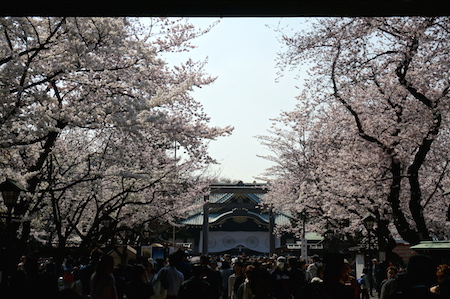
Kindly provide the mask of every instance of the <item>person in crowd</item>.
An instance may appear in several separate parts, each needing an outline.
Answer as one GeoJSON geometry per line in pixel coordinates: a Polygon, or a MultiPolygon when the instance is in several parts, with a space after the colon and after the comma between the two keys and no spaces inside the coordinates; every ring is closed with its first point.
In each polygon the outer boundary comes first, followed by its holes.
{"type": "Polygon", "coordinates": [[[437,267],[436,275],[437,277],[437,284],[432,287],[431,290],[433,293],[438,294],[443,298],[450,298],[450,269],[449,265],[445,264],[442,264],[437,267]]]}
{"type": "Polygon", "coordinates": [[[252,299],[254,295],[250,286],[250,281],[252,280],[252,276],[255,271],[255,266],[253,265],[247,265],[244,272],[245,273],[245,277],[244,281],[239,287],[237,293],[237,299],[252,299]]]}
{"type": "Polygon", "coordinates": [[[71,256],[67,256],[62,264],[61,269],[63,279],[64,287],[65,288],[70,288],[75,280],[75,274],[78,270],[78,266],[76,265],[75,261],[71,256]]]}
{"type": "Polygon", "coordinates": [[[371,270],[370,277],[370,285],[369,292],[370,296],[374,297],[374,290],[376,291],[378,288],[378,278],[379,268],[378,260],[375,258],[374,257],[371,261],[370,270],[371,270]]]}
{"type": "Polygon", "coordinates": [[[97,265],[94,273],[92,274],[90,284],[90,299],[118,299],[115,283],[115,279],[113,275],[114,265],[114,261],[113,257],[108,255],[104,254],[100,259],[97,265]]]}
{"type": "Polygon", "coordinates": [[[342,254],[332,253],[324,256],[323,263],[324,269],[323,278],[323,282],[316,285],[310,284],[306,286],[302,294],[302,298],[327,299],[354,299],[354,292],[353,288],[342,283],[341,282],[342,272],[343,274],[345,266],[344,263],[344,258],[342,254]]]}
{"type": "Polygon", "coordinates": [[[369,299],[370,280],[370,277],[368,273],[368,269],[366,268],[364,268],[362,272],[361,278],[359,279],[358,280],[360,287],[360,289],[361,299],[369,299]]]}
{"type": "Polygon", "coordinates": [[[386,279],[384,279],[381,283],[380,293],[379,298],[382,299],[386,299],[388,295],[390,295],[394,293],[396,288],[396,284],[397,280],[396,281],[398,270],[398,268],[394,266],[391,266],[387,268],[386,273],[386,279]]]}
{"type": "Polygon", "coordinates": [[[88,264],[81,266],[78,272],[78,277],[81,283],[82,289],[82,295],[86,297],[90,294],[90,279],[95,270],[96,267],[103,253],[99,248],[93,248],[90,252],[88,264]]]}
{"type": "Polygon", "coordinates": [[[229,276],[228,283],[228,299],[236,299],[237,297],[237,293],[240,285],[244,282],[245,278],[245,272],[244,274],[245,267],[243,263],[239,261],[235,261],[233,265],[233,273],[229,276]]]}
{"type": "Polygon", "coordinates": [[[153,263],[147,259],[148,260],[143,261],[143,265],[145,269],[147,274],[146,279],[147,277],[147,282],[151,283],[156,275],[153,263]]]}
{"type": "Polygon", "coordinates": [[[145,267],[141,264],[136,264],[132,266],[131,273],[131,280],[127,283],[125,291],[126,297],[128,299],[150,299],[154,295],[154,291],[152,285],[148,281],[148,276],[145,267]]]}
{"type": "Polygon", "coordinates": [[[392,265],[387,261],[382,261],[378,263],[378,267],[376,273],[375,272],[376,280],[376,291],[379,298],[379,295],[381,291],[381,284],[387,277],[387,269],[392,265]]]}
{"type": "Polygon", "coordinates": [[[120,264],[115,267],[113,271],[113,275],[115,280],[115,284],[118,297],[120,299],[124,298],[126,289],[127,287],[127,283],[131,280],[130,276],[132,271],[131,272],[131,267],[129,268],[120,264]]]}
{"type": "Polygon", "coordinates": [[[323,276],[324,268],[322,264],[320,265],[319,265],[316,272],[316,276],[311,279],[310,284],[318,284],[323,283],[323,276]]]}
{"type": "Polygon", "coordinates": [[[269,273],[266,269],[260,268],[255,267],[249,279],[249,285],[251,292],[253,296],[252,299],[272,299],[271,278],[269,273]]]}
{"type": "Polygon", "coordinates": [[[160,269],[154,279],[154,283],[161,282],[161,287],[165,289],[167,293],[166,299],[177,299],[179,291],[181,284],[184,280],[184,275],[178,270],[177,270],[176,266],[179,260],[177,255],[171,253],[168,258],[169,265],[160,269]]]}
{"type": "Polygon", "coordinates": [[[344,266],[341,278],[341,283],[345,285],[349,286],[353,289],[354,293],[354,299],[360,299],[361,294],[360,287],[360,286],[356,278],[352,275],[350,263],[349,264],[348,260],[344,259],[344,266]]]}
{"type": "Polygon", "coordinates": [[[286,299],[291,298],[290,287],[290,271],[288,271],[288,266],[286,262],[286,258],[283,256],[277,257],[277,267],[271,274],[272,288],[273,296],[279,299],[286,299]]]}
{"type": "Polygon", "coordinates": [[[436,282],[436,267],[430,257],[425,255],[415,255],[410,257],[406,270],[406,283],[402,285],[401,289],[385,298],[389,299],[424,299],[439,298],[440,296],[432,293],[430,289],[436,282]]]}
{"type": "Polygon", "coordinates": [[[187,260],[187,255],[183,250],[179,249],[174,253],[177,257],[178,261],[176,266],[177,270],[179,270],[184,275],[184,279],[186,280],[190,278],[192,274],[190,273],[192,272],[191,265],[187,260]]]}
{"type": "Polygon", "coordinates": [[[17,268],[17,272],[13,273],[10,281],[9,290],[5,290],[0,295],[1,298],[15,298],[13,299],[39,298],[43,297],[50,298],[55,298],[58,292],[57,281],[56,277],[47,274],[41,264],[42,264],[41,259],[35,251],[26,255],[26,259],[21,268],[17,268]]]}
{"type": "Polygon", "coordinates": [[[222,293],[221,295],[222,299],[227,299],[228,285],[229,278],[233,271],[233,269],[232,269],[229,261],[227,260],[223,260],[225,261],[222,261],[221,269],[220,270],[222,278],[222,293]]]}
{"type": "Polygon", "coordinates": [[[311,263],[307,266],[306,273],[307,277],[306,278],[309,283],[313,277],[314,278],[316,275],[317,270],[320,264],[320,257],[316,254],[315,253],[312,257],[312,263],[311,263]]]}
{"type": "Polygon", "coordinates": [[[27,259],[26,255],[22,255],[20,258],[19,262],[17,266],[17,271],[21,271],[25,272],[25,264],[27,259]]]}
{"type": "Polygon", "coordinates": [[[288,258],[289,270],[290,274],[289,275],[289,288],[292,295],[293,299],[297,299],[301,298],[301,293],[306,284],[306,272],[304,268],[306,266],[306,262],[303,260],[299,260],[294,257],[288,258]]]}
{"type": "Polygon", "coordinates": [[[213,294],[212,289],[209,283],[205,280],[203,278],[206,272],[206,268],[204,265],[196,264],[192,267],[192,274],[190,278],[184,281],[181,285],[178,295],[178,299],[213,299],[213,294]]]}
{"type": "Polygon", "coordinates": [[[217,270],[215,270],[217,266],[217,264],[216,260],[211,260],[210,257],[204,255],[200,257],[200,264],[204,266],[205,266],[205,279],[210,285],[212,289],[213,295],[213,299],[219,299],[221,294],[222,286],[222,278],[221,273],[217,270]]]}

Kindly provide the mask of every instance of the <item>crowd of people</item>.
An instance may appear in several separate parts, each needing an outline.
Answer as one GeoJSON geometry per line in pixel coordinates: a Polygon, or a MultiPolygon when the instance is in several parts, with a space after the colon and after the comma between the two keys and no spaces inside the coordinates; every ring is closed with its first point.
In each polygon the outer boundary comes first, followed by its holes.
{"type": "Polygon", "coordinates": [[[294,256],[249,257],[244,255],[232,257],[230,255],[189,257],[186,253],[180,250],[169,255],[166,260],[160,259],[156,260],[140,257],[130,261],[128,265],[115,265],[112,257],[95,248],[90,252],[89,261],[82,264],[70,257],[66,258],[59,268],[51,258],[34,260],[25,256],[21,258],[11,285],[15,298],[29,298],[33,297],[48,298],[135,299],[308,299],[368,299],[372,297],[383,299],[450,298],[450,267],[444,264],[436,266],[431,258],[423,255],[414,255],[409,261],[407,267],[403,269],[387,263],[383,266],[373,259],[372,265],[363,271],[363,275],[357,279],[350,263],[340,254],[328,254],[322,258],[315,254],[309,262],[294,256]]]}

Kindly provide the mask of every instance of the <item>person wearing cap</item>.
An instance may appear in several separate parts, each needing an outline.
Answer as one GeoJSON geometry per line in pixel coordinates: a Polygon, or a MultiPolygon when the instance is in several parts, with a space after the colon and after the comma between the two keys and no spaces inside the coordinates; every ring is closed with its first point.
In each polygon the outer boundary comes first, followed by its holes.
{"type": "Polygon", "coordinates": [[[312,263],[308,265],[306,272],[307,276],[307,281],[310,282],[311,280],[312,279],[317,276],[317,270],[320,264],[320,257],[316,254],[315,253],[312,257],[312,263]]]}
{"type": "Polygon", "coordinates": [[[222,291],[222,277],[221,273],[217,270],[215,270],[215,269],[217,265],[217,261],[213,259],[212,259],[208,256],[204,255],[200,257],[200,264],[204,266],[205,266],[205,279],[210,285],[212,289],[213,297],[213,299],[219,299],[222,291]]]}

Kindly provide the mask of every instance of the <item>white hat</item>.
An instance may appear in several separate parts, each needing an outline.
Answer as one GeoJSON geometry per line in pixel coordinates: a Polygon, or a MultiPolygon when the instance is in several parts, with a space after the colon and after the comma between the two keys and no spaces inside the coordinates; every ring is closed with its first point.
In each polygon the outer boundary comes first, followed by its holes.
{"type": "Polygon", "coordinates": [[[277,261],[286,261],[286,258],[283,256],[281,256],[277,258],[277,261]]]}

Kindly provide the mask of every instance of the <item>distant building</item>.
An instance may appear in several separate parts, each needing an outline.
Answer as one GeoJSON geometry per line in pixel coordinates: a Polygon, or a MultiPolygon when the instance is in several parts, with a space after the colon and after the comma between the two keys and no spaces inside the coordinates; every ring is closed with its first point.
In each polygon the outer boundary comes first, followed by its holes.
{"type": "Polygon", "coordinates": [[[267,191],[267,185],[258,183],[246,184],[240,182],[236,184],[210,184],[210,195],[205,197],[205,205],[192,213],[190,217],[182,221],[185,226],[190,237],[182,240],[177,240],[178,244],[191,249],[192,254],[227,254],[236,255],[244,253],[248,255],[267,255],[286,250],[290,244],[296,242],[292,236],[288,235],[276,236],[273,232],[275,225],[290,225],[290,216],[283,213],[272,213],[271,209],[260,207],[261,201],[267,191]]]}
{"type": "Polygon", "coordinates": [[[423,241],[418,244],[410,247],[410,248],[420,254],[430,255],[437,263],[446,264],[450,264],[450,241],[446,240],[444,241],[423,241]]]}

